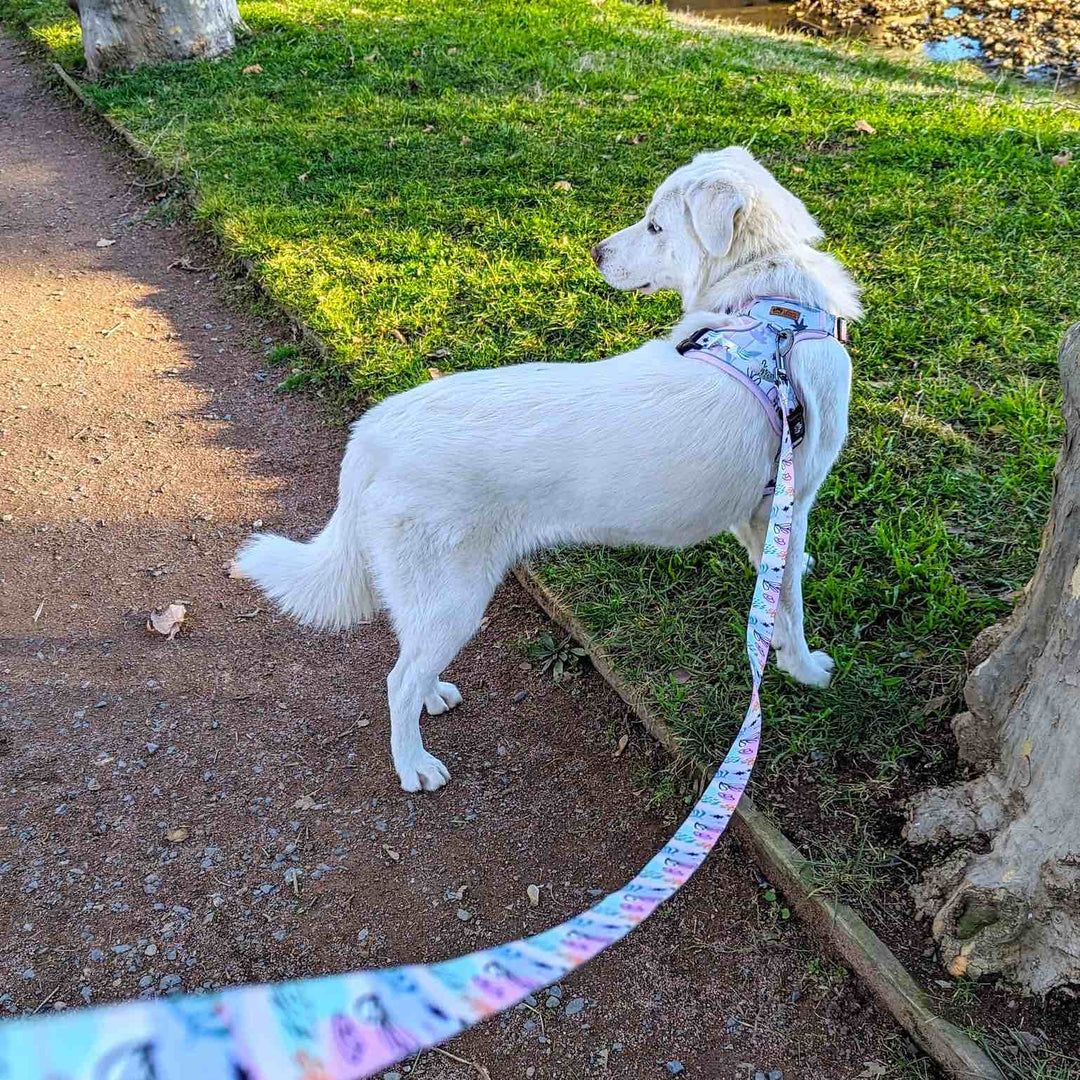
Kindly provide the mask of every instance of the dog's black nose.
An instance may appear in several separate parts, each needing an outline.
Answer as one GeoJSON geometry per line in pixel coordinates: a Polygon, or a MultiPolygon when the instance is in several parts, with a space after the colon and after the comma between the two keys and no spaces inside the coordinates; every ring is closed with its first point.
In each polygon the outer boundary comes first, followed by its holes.
{"type": "Polygon", "coordinates": [[[603,259],[604,254],[602,246],[600,244],[593,246],[590,253],[595,265],[599,267],[603,259]]]}

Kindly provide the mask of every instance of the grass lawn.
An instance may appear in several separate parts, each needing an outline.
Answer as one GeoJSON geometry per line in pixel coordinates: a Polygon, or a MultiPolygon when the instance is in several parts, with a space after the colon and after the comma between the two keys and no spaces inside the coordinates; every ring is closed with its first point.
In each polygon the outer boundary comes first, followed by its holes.
{"type": "MultiPolygon", "coordinates": [[[[1080,164],[1056,166],[1050,158],[1066,147],[1080,155],[1079,113],[1034,93],[995,88],[974,72],[919,67],[794,40],[675,23],[658,7],[611,0],[258,0],[240,5],[254,33],[229,59],[117,76],[87,91],[200,194],[199,213],[235,254],[250,257],[268,293],[309,322],[329,343],[332,358],[292,357],[286,386],[322,388],[359,406],[428,378],[427,369],[602,358],[665,330],[677,315],[677,300],[619,295],[603,284],[587,257],[590,244],[637,217],[655,183],[701,148],[748,144],[817,214],[833,250],[864,284],[869,318],[853,332],[855,388],[850,441],[811,518],[811,546],[819,567],[805,589],[810,637],[838,657],[840,673],[829,692],[808,691],[771,672],[765,694],[767,766],[813,757],[826,774],[834,761],[885,781],[943,751],[933,739],[962,684],[964,650],[980,628],[999,617],[1034,565],[1060,432],[1055,353],[1080,296],[1080,164]]],[[[753,578],[734,542],[722,539],[682,552],[576,550],[553,553],[541,566],[543,578],[589,626],[626,676],[643,687],[695,756],[721,754],[745,708],[749,684],[741,637],[753,578]]],[[[79,64],[78,28],[60,0],[0,0],[0,17],[21,21],[67,65],[79,64]]]]}

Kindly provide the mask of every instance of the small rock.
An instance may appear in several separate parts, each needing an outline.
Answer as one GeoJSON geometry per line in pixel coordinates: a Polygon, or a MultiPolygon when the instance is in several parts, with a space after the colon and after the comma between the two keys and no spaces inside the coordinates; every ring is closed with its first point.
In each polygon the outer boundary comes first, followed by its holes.
{"type": "Polygon", "coordinates": [[[552,996],[558,999],[561,999],[563,995],[563,988],[557,984],[549,988],[548,993],[552,996]]]}
{"type": "Polygon", "coordinates": [[[569,1017],[581,1013],[585,1007],[585,999],[580,997],[574,999],[566,1006],[565,1015],[569,1017]]]}
{"type": "Polygon", "coordinates": [[[139,981],[139,988],[145,989],[153,985],[154,979],[152,975],[144,975],[139,981]]]}
{"type": "Polygon", "coordinates": [[[519,690],[513,697],[513,703],[518,704],[522,702],[527,698],[528,694],[527,690],[519,690]]]}
{"type": "Polygon", "coordinates": [[[127,944],[120,944],[112,947],[112,952],[119,954],[123,954],[131,950],[131,946],[127,944]]]}
{"type": "Polygon", "coordinates": [[[754,1073],[754,1080],[766,1080],[765,1072],[759,1070],[754,1073]]]}
{"type": "Polygon", "coordinates": [[[472,913],[463,908],[459,908],[457,912],[457,918],[463,922],[468,922],[473,918],[472,913]]]}
{"type": "Polygon", "coordinates": [[[682,1074],[685,1070],[684,1066],[680,1061],[674,1060],[666,1063],[665,1068],[669,1075],[674,1076],[682,1074]]]}
{"type": "Polygon", "coordinates": [[[145,747],[147,754],[151,756],[157,752],[158,748],[158,744],[152,742],[148,742],[145,747]]]}
{"type": "Polygon", "coordinates": [[[151,943],[145,948],[144,953],[146,956],[151,957],[156,955],[158,950],[156,944],[151,943]]]}
{"type": "Polygon", "coordinates": [[[391,1071],[383,1074],[383,1080],[402,1080],[402,1077],[400,1073],[395,1071],[391,1071]]]}
{"type": "Polygon", "coordinates": [[[35,978],[35,972],[33,968],[29,968],[21,971],[21,977],[25,980],[31,980],[35,978]]]}
{"type": "Polygon", "coordinates": [[[782,1070],[778,1068],[772,1068],[767,1075],[767,1080],[783,1080],[784,1074],[782,1070]]]}
{"type": "Polygon", "coordinates": [[[98,948],[90,949],[89,958],[92,961],[101,961],[104,957],[103,949],[98,948]]]}
{"type": "Polygon", "coordinates": [[[550,994],[545,1001],[545,1006],[549,1009],[556,1009],[560,1007],[561,999],[550,994]]]}

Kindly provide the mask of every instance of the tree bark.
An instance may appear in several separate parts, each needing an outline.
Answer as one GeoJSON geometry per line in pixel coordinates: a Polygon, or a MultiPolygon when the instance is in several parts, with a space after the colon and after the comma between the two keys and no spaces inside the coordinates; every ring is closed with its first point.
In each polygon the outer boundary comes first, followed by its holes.
{"type": "Polygon", "coordinates": [[[976,778],[946,789],[933,789],[910,801],[905,837],[913,844],[961,840],[969,842],[927,873],[914,893],[921,914],[930,915],[944,965],[953,976],[1000,972],[1036,994],[1080,982],[1080,325],[1068,330],[1059,355],[1067,432],[1055,471],[1053,502],[1036,570],[1011,618],[981,634],[972,649],[974,665],[964,690],[968,710],[952,721],[961,760],[983,771],[976,778]]]}
{"type": "Polygon", "coordinates": [[[79,16],[89,78],[94,79],[111,70],[129,70],[143,65],[223,55],[234,49],[236,29],[247,30],[240,17],[236,0],[68,0],[79,16]]]}

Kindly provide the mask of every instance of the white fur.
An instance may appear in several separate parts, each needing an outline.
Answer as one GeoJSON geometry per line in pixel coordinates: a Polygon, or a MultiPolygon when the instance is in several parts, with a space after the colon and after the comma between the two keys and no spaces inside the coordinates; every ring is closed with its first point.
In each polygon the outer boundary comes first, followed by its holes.
{"type": "MultiPolygon", "coordinates": [[[[446,767],[423,749],[418,717],[455,707],[462,698],[438,676],[475,632],[494,590],[514,561],[545,547],[573,542],[682,548],[731,529],[757,564],[770,505],[761,495],[774,467],[777,439],[760,405],[738,381],[677,353],[673,344],[702,325],[723,325],[722,313],[754,295],[787,295],[853,320],[861,314],[856,287],[837,261],[811,247],[822,235],[806,209],[742,148],[698,155],[661,184],[642,220],[602,242],[592,253],[606,280],[616,288],[676,289],[687,313],[669,337],[605,361],[579,364],[534,364],[455,374],[386,400],[355,422],[341,469],[338,506],[324,530],[305,545],[271,535],[254,536],[238,555],[239,569],[292,616],[307,624],[334,629],[368,618],[380,607],[388,608],[401,647],[388,681],[393,761],[406,791],[435,790],[449,779],[446,767]]],[[[825,653],[811,653],[804,638],[801,587],[807,514],[846,436],[851,361],[833,338],[799,344],[792,374],[806,412],[807,436],[796,452],[797,495],[785,582],[775,639],[780,667],[810,685],[827,686],[834,663],[825,653]]]]}

